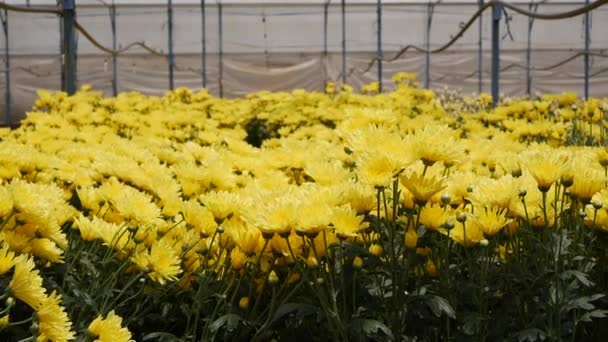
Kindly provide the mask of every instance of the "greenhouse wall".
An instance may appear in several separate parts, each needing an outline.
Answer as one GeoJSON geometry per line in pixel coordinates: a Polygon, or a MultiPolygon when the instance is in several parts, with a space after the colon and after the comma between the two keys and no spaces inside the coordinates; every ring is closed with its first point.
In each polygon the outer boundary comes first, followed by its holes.
{"type": "MultiPolygon", "coordinates": [[[[81,34],[77,32],[77,85],[89,84],[108,95],[118,92],[136,91],[160,96],[170,89],[169,45],[174,51],[173,87],[208,88],[215,96],[234,97],[261,90],[290,91],[298,88],[322,91],[327,81],[345,82],[357,88],[378,79],[377,56],[382,55],[382,82],[386,91],[391,89],[391,76],[398,71],[416,72],[421,85],[436,89],[447,87],[469,94],[490,91],[492,12],[488,9],[449,49],[429,55],[410,49],[394,60],[389,61],[406,46],[411,45],[426,49],[436,49],[450,41],[481,6],[480,1],[345,1],[343,18],[341,1],[203,1],[175,1],[171,1],[173,36],[169,39],[169,1],[143,1],[75,0],[77,21],[102,46],[120,49],[139,43],[116,56],[116,74],[112,55],[100,50],[81,34]],[[381,27],[377,24],[379,2],[381,10],[381,27]],[[111,22],[114,17],[116,30],[113,34],[111,22]]],[[[608,6],[602,6],[589,13],[589,51],[585,51],[585,15],[551,21],[532,19],[508,9],[503,12],[500,24],[500,93],[510,97],[571,91],[584,96],[584,55],[589,54],[589,96],[608,97],[608,6]]],[[[2,10],[7,34],[0,34],[3,76],[0,80],[0,93],[7,94],[7,70],[11,96],[0,96],[0,116],[7,124],[6,101],[10,97],[11,120],[22,118],[35,100],[37,89],[61,90],[63,67],[61,17],[53,14],[36,14],[2,10]],[[10,60],[8,71],[5,67],[7,56],[10,60]]],[[[510,1],[520,8],[539,13],[555,13],[569,11],[585,5],[586,1],[552,1],[532,2],[510,1]]],[[[58,8],[56,1],[5,1],[6,4],[27,8],[58,8]]]]}

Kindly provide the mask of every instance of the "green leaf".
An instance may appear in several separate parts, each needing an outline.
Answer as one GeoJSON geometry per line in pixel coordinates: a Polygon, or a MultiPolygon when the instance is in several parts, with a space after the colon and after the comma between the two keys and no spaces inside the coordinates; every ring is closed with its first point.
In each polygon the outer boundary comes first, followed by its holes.
{"type": "Polygon", "coordinates": [[[454,309],[450,305],[447,300],[439,296],[431,296],[429,301],[427,301],[427,304],[433,312],[435,316],[440,317],[443,312],[450,317],[455,319],[456,317],[454,309]]]}
{"type": "Polygon", "coordinates": [[[158,339],[158,341],[183,341],[183,340],[172,334],[163,332],[153,332],[155,333],[150,333],[144,336],[142,340],[143,341],[149,341],[154,339],[158,339]]]}
{"type": "Polygon", "coordinates": [[[226,326],[227,331],[232,331],[237,328],[238,324],[242,321],[241,317],[233,313],[229,313],[220,317],[213,322],[209,327],[210,331],[214,333],[218,331],[221,327],[226,326]]]}
{"type": "Polygon", "coordinates": [[[394,341],[394,337],[390,329],[386,325],[379,321],[372,319],[357,319],[352,321],[353,327],[358,327],[366,336],[370,337],[379,332],[381,332],[388,336],[390,341],[394,341]]]}
{"type": "Polygon", "coordinates": [[[517,334],[516,332],[516,337],[518,342],[523,342],[528,341],[532,342],[537,341],[544,341],[547,337],[545,333],[541,330],[537,328],[529,328],[531,329],[526,329],[518,332],[517,334]]]}
{"type": "Polygon", "coordinates": [[[313,305],[302,303],[285,303],[278,307],[273,317],[271,322],[274,323],[281,319],[283,317],[291,313],[295,313],[298,318],[302,318],[309,315],[313,314],[318,311],[317,307],[313,305]]]}
{"type": "Polygon", "coordinates": [[[561,276],[564,279],[568,279],[572,277],[572,276],[576,278],[579,282],[585,286],[589,287],[594,285],[594,283],[588,279],[587,274],[577,270],[570,270],[563,272],[561,276]]]}

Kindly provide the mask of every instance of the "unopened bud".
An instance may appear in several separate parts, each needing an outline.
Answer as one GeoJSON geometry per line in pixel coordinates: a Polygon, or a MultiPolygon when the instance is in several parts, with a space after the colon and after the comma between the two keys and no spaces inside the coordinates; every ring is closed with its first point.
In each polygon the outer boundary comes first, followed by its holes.
{"type": "Polygon", "coordinates": [[[318,265],[318,260],[313,256],[309,256],[307,259],[307,263],[308,267],[312,268],[316,268],[318,265]]]}
{"type": "Polygon", "coordinates": [[[383,247],[377,244],[374,244],[369,247],[369,251],[371,254],[376,256],[379,257],[383,254],[383,247]]]}
{"type": "Polygon", "coordinates": [[[247,310],[249,306],[249,298],[247,297],[242,297],[239,301],[239,307],[243,310],[247,310]]]}
{"type": "Polygon", "coordinates": [[[363,259],[361,257],[357,256],[353,259],[353,260],[352,264],[353,268],[357,269],[361,269],[363,266],[363,259]]]}
{"type": "Polygon", "coordinates": [[[268,277],[268,283],[272,285],[277,284],[279,280],[278,276],[274,270],[272,271],[271,271],[268,277]]]}
{"type": "Polygon", "coordinates": [[[463,212],[462,212],[457,215],[457,221],[462,222],[460,223],[464,223],[467,219],[467,214],[463,212]]]}

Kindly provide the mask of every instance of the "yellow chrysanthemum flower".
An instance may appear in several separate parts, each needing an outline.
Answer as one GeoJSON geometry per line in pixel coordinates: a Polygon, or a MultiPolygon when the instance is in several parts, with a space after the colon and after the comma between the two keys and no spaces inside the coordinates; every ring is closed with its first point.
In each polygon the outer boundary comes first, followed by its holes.
{"type": "Polygon", "coordinates": [[[175,281],[182,270],[180,266],[181,260],[176,252],[170,244],[162,239],[154,242],[149,251],[144,248],[135,253],[131,260],[154,281],[160,283],[158,284],[163,285],[168,281],[175,281]]]}
{"type": "Polygon", "coordinates": [[[357,213],[349,206],[334,208],[331,222],[333,225],[336,235],[341,239],[353,238],[357,237],[358,232],[365,229],[369,226],[369,222],[362,222],[365,217],[363,216],[357,216],[357,213]]]}
{"type": "Polygon", "coordinates": [[[122,318],[114,313],[113,309],[105,318],[101,315],[94,319],[89,325],[87,330],[89,335],[95,338],[94,342],[133,342],[131,333],[127,328],[122,326],[122,318]]]}
{"type": "Polygon", "coordinates": [[[506,210],[497,208],[478,208],[467,223],[470,224],[477,225],[480,230],[482,231],[485,236],[490,237],[495,235],[503,228],[513,220],[506,217],[506,210]]]}
{"type": "Polygon", "coordinates": [[[6,273],[14,266],[16,262],[15,257],[15,253],[9,249],[9,244],[4,241],[2,241],[0,249],[0,275],[4,275],[6,273]]]}
{"type": "Polygon", "coordinates": [[[48,297],[44,298],[40,305],[36,311],[35,316],[39,324],[37,335],[37,341],[42,342],[53,341],[51,342],[68,341],[75,339],[75,334],[72,330],[72,324],[64,308],[60,305],[61,301],[61,296],[57,294],[54,290],[48,297]]]}
{"type": "Polygon", "coordinates": [[[437,193],[444,189],[446,186],[444,182],[444,178],[439,177],[435,175],[428,175],[426,176],[421,173],[413,172],[414,173],[400,175],[400,183],[404,186],[411,192],[414,198],[414,202],[422,207],[437,193]]]}
{"type": "Polygon", "coordinates": [[[32,308],[37,309],[46,298],[45,294],[45,290],[42,286],[43,281],[38,270],[34,269],[35,265],[33,259],[25,255],[21,255],[15,258],[15,262],[13,278],[9,284],[9,290],[12,295],[18,299],[26,303],[32,308]]]}

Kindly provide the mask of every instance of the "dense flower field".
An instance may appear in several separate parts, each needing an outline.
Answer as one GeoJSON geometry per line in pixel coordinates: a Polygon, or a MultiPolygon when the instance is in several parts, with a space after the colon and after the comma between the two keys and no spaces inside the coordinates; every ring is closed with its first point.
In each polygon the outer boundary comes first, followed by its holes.
{"type": "Polygon", "coordinates": [[[19,129],[0,131],[0,339],[4,341],[205,341],[214,340],[237,341],[343,341],[598,340],[607,334],[608,298],[608,150],[605,146],[608,100],[583,101],[573,94],[547,95],[533,99],[503,99],[495,110],[488,95],[470,99],[449,91],[439,93],[418,89],[410,74],[396,74],[393,92],[378,94],[373,83],[356,95],[350,87],[329,84],[325,92],[255,93],[243,98],[227,100],[181,88],[158,98],[130,92],[109,99],[85,86],[74,96],[43,91],[19,129]]]}

